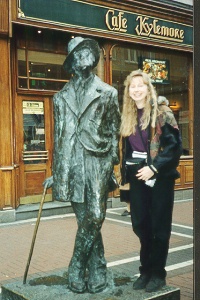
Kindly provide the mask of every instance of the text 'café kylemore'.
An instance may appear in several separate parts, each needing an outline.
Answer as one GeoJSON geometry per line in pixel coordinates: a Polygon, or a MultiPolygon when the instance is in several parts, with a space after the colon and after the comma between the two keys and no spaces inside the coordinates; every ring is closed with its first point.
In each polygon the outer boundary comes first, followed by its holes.
{"type": "MultiPolygon", "coordinates": [[[[156,38],[172,40],[175,39],[176,41],[183,42],[184,36],[184,30],[182,29],[160,25],[159,24],[159,20],[154,18],[152,22],[149,17],[143,16],[137,16],[135,20],[139,23],[134,29],[137,35],[140,36],[154,37],[156,38]]],[[[105,17],[106,23],[107,28],[112,31],[127,32],[128,25],[128,21],[126,17],[124,15],[125,13],[121,11],[117,13],[113,10],[108,10],[105,17]]]]}

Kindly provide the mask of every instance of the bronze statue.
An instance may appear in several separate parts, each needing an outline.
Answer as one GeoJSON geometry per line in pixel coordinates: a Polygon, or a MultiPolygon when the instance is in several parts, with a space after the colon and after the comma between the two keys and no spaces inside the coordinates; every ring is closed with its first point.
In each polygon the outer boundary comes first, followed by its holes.
{"type": "Polygon", "coordinates": [[[48,188],[53,186],[53,199],[60,201],[71,201],[72,206],[77,219],[78,227],[75,242],[73,255],[70,262],[68,270],[69,280],[69,287],[73,292],[82,293],[88,288],[88,292],[95,293],[100,292],[106,288],[106,261],[104,255],[104,249],[101,232],[101,228],[104,220],[105,219],[109,180],[113,171],[114,164],[118,164],[118,134],[120,122],[120,116],[116,89],[101,81],[101,79],[92,73],[92,70],[98,63],[100,55],[100,49],[96,41],[88,38],[76,37],[69,42],[68,47],[68,55],[64,63],[64,67],[66,71],[72,74],[70,81],[53,97],[54,109],[54,142],[53,165],[53,176],[46,179],[44,185],[48,188]],[[88,280],[87,287],[85,277],[87,269],[88,271],[88,280]]]}

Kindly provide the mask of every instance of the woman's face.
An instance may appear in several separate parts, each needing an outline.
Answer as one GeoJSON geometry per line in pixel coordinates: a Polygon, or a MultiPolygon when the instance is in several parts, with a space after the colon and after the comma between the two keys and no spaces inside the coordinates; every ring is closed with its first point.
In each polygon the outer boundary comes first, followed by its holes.
{"type": "Polygon", "coordinates": [[[137,77],[133,77],[130,83],[129,90],[129,95],[135,102],[137,106],[137,107],[142,108],[144,107],[146,98],[148,93],[148,88],[147,84],[144,83],[142,76],[135,76],[137,77]]]}

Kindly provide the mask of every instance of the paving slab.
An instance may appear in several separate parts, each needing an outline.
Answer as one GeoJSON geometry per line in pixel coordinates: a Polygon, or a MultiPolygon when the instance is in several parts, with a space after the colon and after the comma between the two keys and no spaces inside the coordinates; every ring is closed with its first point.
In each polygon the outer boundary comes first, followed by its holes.
{"type": "Polygon", "coordinates": [[[119,299],[128,300],[132,299],[137,300],[145,300],[149,299],[164,300],[180,300],[180,289],[168,286],[163,287],[160,291],[153,293],[147,293],[143,290],[138,291],[134,291],[132,287],[135,277],[128,277],[121,273],[117,273],[110,269],[108,270],[107,277],[107,288],[103,292],[95,294],[91,294],[87,291],[82,294],[78,294],[71,292],[68,288],[68,275],[67,270],[62,269],[51,273],[37,274],[34,276],[23,285],[23,278],[19,278],[12,282],[6,284],[2,286],[2,300],[67,300],[121,300],[119,299]]]}

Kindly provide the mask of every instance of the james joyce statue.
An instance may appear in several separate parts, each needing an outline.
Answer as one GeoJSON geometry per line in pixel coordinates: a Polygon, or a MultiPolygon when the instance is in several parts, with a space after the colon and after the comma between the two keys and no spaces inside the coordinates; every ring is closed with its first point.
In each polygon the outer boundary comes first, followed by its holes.
{"type": "Polygon", "coordinates": [[[109,182],[113,169],[114,164],[118,164],[118,136],[120,121],[117,93],[116,89],[101,81],[100,78],[92,73],[92,69],[97,66],[100,55],[100,50],[98,44],[95,40],[87,38],[77,37],[69,41],[68,48],[68,55],[64,63],[64,69],[72,75],[70,81],[66,84],[62,90],[55,94],[53,99],[54,109],[54,142],[53,165],[53,173],[52,177],[47,178],[43,184],[48,188],[52,186],[53,190],[53,199],[60,201],[70,201],[77,219],[78,228],[75,240],[74,251],[68,268],[69,282],[69,288],[73,291],[79,293],[83,293],[87,288],[89,292],[96,293],[105,289],[107,284],[106,277],[106,261],[104,255],[104,249],[101,232],[101,228],[106,215],[106,205],[109,186],[109,182]],[[86,270],[88,270],[88,278],[87,287],[85,278],[86,270]]]}

